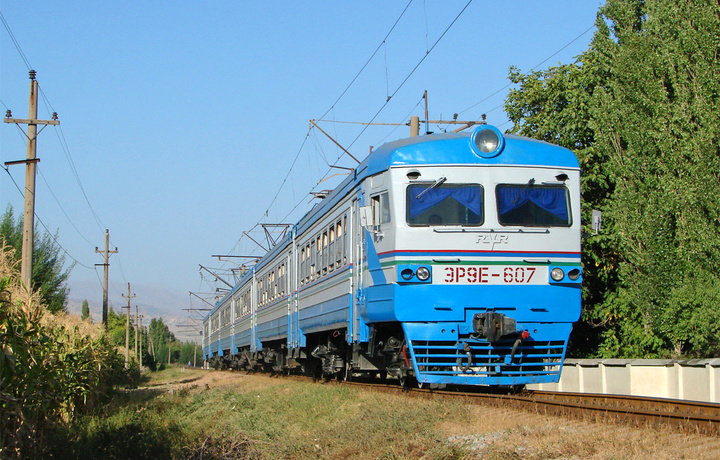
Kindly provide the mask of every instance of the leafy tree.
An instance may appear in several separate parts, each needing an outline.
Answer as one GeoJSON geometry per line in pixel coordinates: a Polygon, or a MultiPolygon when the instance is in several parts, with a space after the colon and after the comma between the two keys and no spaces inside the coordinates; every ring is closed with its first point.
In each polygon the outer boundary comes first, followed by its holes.
{"type": "Polygon", "coordinates": [[[87,300],[84,300],[82,304],[81,313],[81,319],[85,320],[86,319],[90,319],[90,322],[92,322],[92,318],[91,317],[89,308],[89,304],[87,300]]]}
{"type": "MultiPolygon", "coordinates": [[[[32,280],[33,288],[39,291],[43,302],[48,310],[55,313],[65,309],[69,292],[67,285],[67,280],[72,269],[72,264],[68,269],[64,269],[65,257],[61,253],[61,247],[55,242],[58,234],[52,235],[46,233],[40,234],[35,230],[35,237],[33,255],[32,280]]],[[[21,255],[23,224],[22,214],[15,220],[12,206],[8,205],[5,213],[0,221],[0,242],[5,244],[15,249],[15,259],[19,262],[21,255]]]]}
{"type": "Polygon", "coordinates": [[[720,261],[720,119],[720,69],[716,61],[720,40],[720,5],[712,1],[678,2],[612,0],[601,10],[604,18],[611,26],[596,42],[599,50],[612,66],[607,88],[597,92],[592,116],[595,120],[596,147],[607,155],[616,186],[614,199],[610,207],[620,239],[620,287],[616,298],[606,304],[607,315],[623,319],[606,335],[605,354],[636,356],[716,356],[720,348],[720,276],[717,271],[720,261]]]}
{"type": "Polygon", "coordinates": [[[606,357],[717,356],[720,346],[720,276],[717,271],[720,261],[720,123],[718,119],[720,94],[720,67],[716,64],[720,38],[720,5],[710,1],[609,0],[599,13],[597,31],[588,50],[574,63],[524,75],[512,68],[510,79],[520,86],[509,95],[506,109],[514,124],[513,131],[573,148],[579,158],[583,175],[583,222],[590,222],[590,208],[604,210],[604,235],[586,238],[583,244],[585,324],[601,326],[586,342],[576,341],[585,353],[606,357]]]}
{"type": "Polygon", "coordinates": [[[611,225],[605,222],[605,230],[599,235],[593,236],[590,227],[592,210],[597,209],[606,213],[615,187],[607,166],[608,155],[594,147],[595,139],[591,109],[593,92],[604,85],[609,76],[608,62],[592,47],[570,64],[557,66],[544,70],[523,74],[516,68],[510,68],[509,80],[517,86],[509,92],[505,107],[508,117],[514,124],[509,132],[546,141],[571,149],[578,157],[582,172],[581,188],[582,194],[583,250],[582,257],[583,269],[583,311],[581,322],[574,328],[569,353],[573,356],[593,356],[602,341],[603,326],[606,321],[601,314],[603,303],[613,296],[617,286],[617,241],[611,225]]]}
{"type": "Polygon", "coordinates": [[[125,347],[125,346],[126,314],[116,314],[111,306],[108,311],[108,316],[107,333],[113,343],[117,346],[125,347]]]}

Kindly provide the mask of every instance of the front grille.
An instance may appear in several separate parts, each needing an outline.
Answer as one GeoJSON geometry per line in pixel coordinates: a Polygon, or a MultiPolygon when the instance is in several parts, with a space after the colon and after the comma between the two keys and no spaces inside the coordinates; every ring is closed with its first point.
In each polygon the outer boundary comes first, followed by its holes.
{"type": "Polygon", "coordinates": [[[492,343],[480,341],[467,340],[462,342],[413,340],[411,343],[418,370],[421,374],[444,375],[457,375],[487,377],[505,377],[555,375],[559,376],[566,343],[562,341],[524,341],[517,348],[515,354],[511,359],[514,340],[500,341],[492,343]],[[463,370],[468,364],[467,352],[462,348],[465,342],[469,345],[472,358],[469,368],[463,370]]]}

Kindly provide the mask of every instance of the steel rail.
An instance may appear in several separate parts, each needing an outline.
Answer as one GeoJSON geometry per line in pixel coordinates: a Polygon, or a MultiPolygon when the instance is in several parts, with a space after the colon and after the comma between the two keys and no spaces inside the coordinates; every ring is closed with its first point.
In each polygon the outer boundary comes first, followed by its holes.
{"type": "Polygon", "coordinates": [[[691,401],[618,395],[549,392],[526,390],[516,394],[511,393],[503,394],[439,390],[416,388],[404,388],[396,385],[352,382],[343,382],[343,384],[367,388],[372,390],[415,397],[454,398],[463,398],[472,403],[526,410],[533,412],[597,421],[622,423],[637,426],[664,426],[684,432],[695,433],[716,436],[720,435],[720,404],[691,401]]]}

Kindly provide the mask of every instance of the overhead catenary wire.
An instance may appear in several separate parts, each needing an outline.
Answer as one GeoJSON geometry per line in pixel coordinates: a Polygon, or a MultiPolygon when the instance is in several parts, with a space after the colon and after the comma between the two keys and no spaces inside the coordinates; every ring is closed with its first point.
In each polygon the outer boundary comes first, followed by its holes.
{"type": "MultiPolygon", "coordinates": [[[[414,0],[409,0],[400,14],[384,37],[370,56],[341,93],[331,105],[319,118],[321,119],[331,112],[349,90],[372,61],[391,35],[408,10],[414,0]]],[[[267,215],[268,211],[274,204],[293,171],[298,159],[306,144],[311,133],[311,128],[309,128],[303,141],[295,156],[289,169],[265,212],[257,221],[256,226],[263,220],[263,216],[267,215]]],[[[289,213],[281,220],[284,221],[303,201],[304,198],[299,200],[289,213]]],[[[233,247],[228,253],[232,253],[239,245],[245,235],[241,235],[233,247]]]]}
{"type": "MultiPolygon", "coordinates": [[[[385,108],[392,99],[404,86],[438,44],[471,4],[473,0],[469,0],[430,48],[426,52],[392,94],[388,96],[386,100],[370,121],[371,124],[385,108]]],[[[383,45],[412,2],[411,0],[384,39],[373,54],[344,91],[333,104],[320,118],[324,118],[335,106],[362,72],[383,45]]],[[[302,147],[300,148],[293,163],[280,188],[271,202],[271,206],[275,201],[292,170],[297,158],[302,151],[302,147]]],[[[326,179],[328,175],[337,164],[342,156],[342,153],[328,169],[324,176],[320,178],[319,183],[326,179]]],[[[285,216],[280,221],[284,221],[303,203],[304,198],[299,200],[285,216]]],[[[367,127],[366,125],[347,148],[351,148],[354,144],[365,131],[367,127]]],[[[309,130],[303,142],[304,146],[310,134],[309,130]]],[[[242,235],[233,248],[233,251],[239,244],[242,239],[242,235]]],[[[258,225],[262,219],[261,217],[256,225],[258,225]]]]}
{"type": "MultiPolygon", "coordinates": [[[[594,24],[588,28],[574,38],[552,54],[539,63],[532,67],[531,71],[541,66],[575,42],[594,28],[596,28],[594,24]]],[[[460,114],[459,115],[472,109],[483,102],[484,102],[508,88],[513,84],[508,82],[508,84],[489,95],[465,109],[457,113],[460,114]]]]}

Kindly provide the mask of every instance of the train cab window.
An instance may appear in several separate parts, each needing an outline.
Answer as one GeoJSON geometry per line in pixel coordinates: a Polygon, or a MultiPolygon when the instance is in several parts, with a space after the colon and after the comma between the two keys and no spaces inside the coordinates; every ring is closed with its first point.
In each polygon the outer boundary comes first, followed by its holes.
{"type": "Polygon", "coordinates": [[[407,221],[410,226],[478,226],[483,224],[483,187],[478,184],[452,184],[442,183],[436,186],[432,183],[424,183],[422,184],[413,184],[407,187],[407,221]]]}
{"type": "Polygon", "coordinates": [[[375,225],[380,225],[388,223],[391,221],[390,210],[389,195],[386,191],[385,193],[371,197],[371,204],[375,225]]]}
{"type": "Polygon", "coordinates": [[[571,225],[569,197],[569,192],[564,186],[550,185],[535,185],[533,180],[525,184],[501,184],[497,186],[496,193],[499,224],[506,226],[547,227],[567,227],[571,225]]]}

